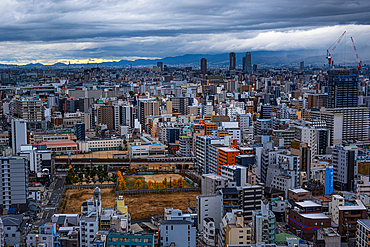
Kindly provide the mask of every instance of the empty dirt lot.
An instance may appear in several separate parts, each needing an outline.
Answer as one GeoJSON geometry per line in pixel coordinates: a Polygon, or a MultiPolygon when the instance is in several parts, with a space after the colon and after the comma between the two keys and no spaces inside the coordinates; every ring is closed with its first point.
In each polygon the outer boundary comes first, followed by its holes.
{"type": "MultiPolygon", "coordinates": [[[[171,207],[182,209],[183,211],[187,211],[188,204],[188,200],[190,200],[190,206],[196,206],[196,196],[200,195],[200,192],[182,192],[180,193],[150,194],[128,195],[124,196],[126,204],[132,219],[133,220],[151,217],[152,214],[155,215],[163,214],[164,208],[168,207],[171,201],[171,207]]],[[[81,204],[92,197],[93,190],[78,190],[72,189],[74,190],[66,190],[60,208],[59,213],[80,213],[81,209],[81,204]]],[[[115,208],[115,200],[116,196],[113,189],[102,189],[102,205],[106,208],[115,208]]]]}

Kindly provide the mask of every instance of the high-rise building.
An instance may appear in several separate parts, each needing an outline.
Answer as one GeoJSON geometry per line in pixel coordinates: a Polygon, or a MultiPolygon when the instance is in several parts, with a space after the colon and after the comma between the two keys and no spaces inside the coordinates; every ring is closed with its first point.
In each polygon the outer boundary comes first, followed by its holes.
{"type": "Polygon", "coordinates": [[[301,61],[300,64],[300,71],[304,71],[304,61],[301,61]]]}
{"type": "Polygon", "coordinates": [[[276,219],[274,213],[270,210],[269,209],[269,204],[267,200],[265,202],[261,200],[261,210],[259,210],[253,211],[252,228],[252,234],[254,237],[255,242],[259,243],[260,242],[271,244],[275,243],[276,225],[276,219]]]}
{"type": "Polygon", "coordinates": [[[319,111],[309,111],[309,118],[322,121],[326,121],[326,128],[329,129],[330,141],[330,146],[335,145],[341,145],[343,141],[358,140],[363,141],[368,140],[369,135],[368,131],[369,121],[369,108],[365,107],[350,107],[346,108],[323,108],[319,111]]]}
{"type": "Polygon", "coordinates": [[[120,106],[120,124],[124,126],[128,126],[132,128],[134,127],[133,124],[133,116],[132,107],[130,106],[120,106]]]}
{"type": "Polygon", "coordinates": [[[329,69],[328,90],[328,107],[331,108],[358,107],[358,74],[357,70],[353,69],[345,69],[339,68],[330,70],[329,69]]]}
{"type": "Polygon", "coordinates": [[[230,212],[227,212],[224,216],[220,224],[220,231],[218,237],[218,247],[239,245],[242,246],[248,246],[252,243],[252,239],[251,226],[243,221],[243,214],[242,210],[235,209],[230,212]]]}
{"type": "Polygon", "coordinates": [[[11,126],[11,137],[12,149],[13,155],[15,155],[21,151],[21,145],[27,144],[27,134],[26,121],[23,119],[12,119],[11,126]]]}
{"type": "Polygon", "coordinates": [[[145,124],[145,118],[148,116],[155,116],[159,115],[159,102],[155,101],[157,100],[149,99],[140,99],[138,103],[138,111],[139,111],[138,115],[138,119],[141,125],[142,129],[146,129],[144,128],[145,124]]]}
{"type": "Polygon", "coordinates": [[[172,112],[184,114],[182,115],[188,115],[189,113],[189,106],[191,105],[192,99],[191,99],[187,97],[173,97],[175,98],[170,98],[170,100],[172,103],[172,112]]]}
{"type": "Polygon", "coordinates": [[[333,180],[335,189],[340,190],[352,191],[354,189],[354,185],[355,171],[357,155],[358,151],[356,145],[355,147],[349,146],[345,147],[335,146],[332,151],[333,157],[333,162],[332,160],[334,174],[334,178],[333,180]]]}
{"type": "Polygon", "coordinates": [[[207,60],[206,58],[202,58],[201,61],[201,74],[206,75],[207,73],[207,60]]]}
{"type": "Polygon", "coordinates": [[[97,119],[98,119],[97,123],[100,124],[106,124],[108,129],[115,129],[115,124],[114,107],[112,106],[107,106],[103,105],[99,107],[97,111],[97,119]]]}
{"type": "Polygon", "coordinates": [[[42,177],[43,175],[47,175],[54,174],[54,163],[52,159],[51,151],[46,149],[46,145],[39,145],[30,144],[28,145],[23,145],[20,154],[20,156],[25,156],[28,161],[28,163],[29,171],[34,173],[37,177],[42,177]]]}
{"type": "Polygon", "coordinates": [[[159,67],[162,73],[163,69],[163,62],[157,62],[157,67],[159,67]]]}
{"type": "Polygon", "coordinates": [[[251,53],[249,52],[247,52],[245,56],[243,58],[243,71],[244,71],[250,74],[252,73],[252,68],[251,57],[251,53]]]}
{"type": "Polygon", "coordinates": [[[0,157],[0,170],[2,175],[0,178],[0,211],[11,208],[16,208],[20,213],[25,212],[27,208],[28,190],[28,163],[26,157],[15,156],[11,157],[0,157]]]}
{"type": "Polygon", "coordinates": [[[180,136],[179,143],[180,143],[179,147],[179,151],[178,152],[179,156],[184,157],[191,157],[193,156],[192,151],[193,150],[192,143],[193,145],[192,137],[190,136],[180,136]]]}
{"type": "Polygon", "coordinates": [[[43,103],[40,99],[36,99],[32,98],[28,99],[19,99],[15,101],[15,112],[18,116],[18,117],[23,119],[27,121],[28,122],[40,122],[43,120],[44,114],[42,105],[43,103]]]}
{"type": "Polygon", "coordinates": [[[228,55],[230,56],[229,60],[230,58],[229,65],[229,70],[235,70],[236,66],[236,56],[234,52],[232,52],[228,55]]]}
{"type": "Polygon", "coordinates": [[[80,141],[85,141],[85,123],[76,123],[76,139],[80,141]]]}
{"type": "Polygon", "coordinates": [[[326,94],[308,94],[308,109],[315,108],[328,107],[328,95],[326,94]]]}

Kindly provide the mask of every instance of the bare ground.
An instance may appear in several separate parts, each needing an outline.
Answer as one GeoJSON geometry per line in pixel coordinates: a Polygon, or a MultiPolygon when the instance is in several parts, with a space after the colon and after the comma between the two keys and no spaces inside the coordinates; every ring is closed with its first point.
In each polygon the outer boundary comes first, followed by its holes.
{"type": "MultiPolygon", "coordinates": [[[[130,213],[132,220],[145,218],[149,218],[152,214],[157,215],[164,213],[164,208],[169,207],[170,202],[172,208],[180,209],[186,212],[188,207],[188,202],[190,199],[190,206],[196,206],[196,196],[201,194],[198,192],[182,192],[180,193],[150,194],[126,195],[124,196],[126,204],[130,213]]],[[[71,190],[66,190],[58,213],[80,213],[81,209],[81,204],[92,197],[93,189],[80,190],[75,189],[71,190]]],[[[117,197],[114,193],[114,189],[101,189],[102,201],[102,205],[106,208],[115,208],[115,198],[117,197]]]]}

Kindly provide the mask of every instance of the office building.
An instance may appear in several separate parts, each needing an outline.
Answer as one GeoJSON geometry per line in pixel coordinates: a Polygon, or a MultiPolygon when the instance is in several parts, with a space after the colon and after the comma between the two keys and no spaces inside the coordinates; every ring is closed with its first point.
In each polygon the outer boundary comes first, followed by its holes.
{"type": "Polygon", "coordinates": [[[245,56],[243,58],[243,71],[248,73],[251,74],[252,72],[251,54],[250,52],[247,52],[245,56]]]}
{"type": "Polygon", "coordinates": [[[346,69],[338,68],[329,70],[328,89],[328,108],[337,108],[358,107],[358,71],[354,69],[346,69]]]}
{"type": "Polygon", "coordinates": [[[236,54],[233,52],[232,51],[229,55],[229,70],[235,70],[236,66],[236,54]]]}
{"type": "Polygon", "coordinates": [[[12,119],[11,124],[11,137],[12,149],[13,155],[17,155],[21,150],[21,145],[27,144],[27,132],[26,121],[23,119],[12,119]]]}
{"type": "Polygon", "coordinates": [[[157,62],[157,67],[159,67],[161,72],[163,72],[163,62],[157,62]]]}
{"type": "Polygon", "coordinates": [[[0,157],[1,168],[0,166],[2,176],[0,178],[1,181],[0,186],[0,211],[7,210],[11,208],[15,208],[17,212],[21,213],[26,211],[27,207],[28,191],[28,165],[26,157],[16,156],[11,157],[0,157]]]}
{"type": "Polygon", "coordinates": [[[334,179],[333,177],[334,188],[339,190],[343,190],[352,191],[354,188],[355,169],[356,165],[357,156],[358,150],[356,146],[348,146],[344,147],[340,146],[335,146],[332,151],[333,159],[332,163],[333,165],[334,179]]]}
{"type": "Polygon", "coordinates": [[[200,62],[201,62],[201,67],[200,65],[201,69],[201,73],[203,76],[207,74],[207,60],[206,58],[202,58],[200,62]]]}
{"type": "Polygon", "coordinates": [[[86,134],[85,133],[85,123],[77,123],[76,126],[76,139],[80,141],[85,141],[86,134]]]}

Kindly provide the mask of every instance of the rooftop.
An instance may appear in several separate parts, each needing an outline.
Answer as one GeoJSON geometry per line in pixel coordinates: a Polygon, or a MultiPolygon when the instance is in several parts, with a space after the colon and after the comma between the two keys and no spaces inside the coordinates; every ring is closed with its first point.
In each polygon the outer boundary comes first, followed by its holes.
{"type": "Polygon", "coordinates": [[[361,200],[356,200],[356,205],[344,206],[338,206],[338,208],[340,211],[357,210],[367,210],[367,209],[364,205],[361,200]]]}
{"type": "Polygon", "coordinates": [[[370,229],[370,219],[358,219],[358,223],[362,225],[368,229],[369,231],[370,229]]]}
{"type": "Polygon", "coordinates": [[[179,225],[190,224],[191,226],[192,222],[185,220],[162,220],[161,223],[161,225],[179,225]]]}
{"type": "Polygon", "coordinates": [[[311,192],[302,188],[297,188],[299,189],[289,189],[289,191],[292,191],[294,193],[304,193],[311,192]]]}
{"type": "Polygon", "coordinates": [[[328,219],[330,218],[323,213],[309,213],[307,214],[301,214],[302,217],[309,219],[328,219]]]}
{"type": "Polygon", "coordinates": [[[296,204],[302,207],[318,207],[322,205],[316,203],[312,201],[305,201],[303,202],[296,202],[296,204]]]}
{"type": "Polygon", "coordinates": [[[70,140],[65,140],[61,141],[49,141],[43,142],[40,144],[45,144],[48,146],[46,147],[59,146],[77,146],[77,145],[74,141],[70,140]]]}

